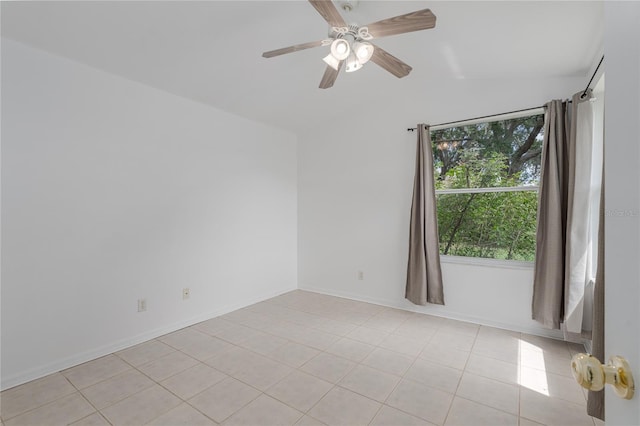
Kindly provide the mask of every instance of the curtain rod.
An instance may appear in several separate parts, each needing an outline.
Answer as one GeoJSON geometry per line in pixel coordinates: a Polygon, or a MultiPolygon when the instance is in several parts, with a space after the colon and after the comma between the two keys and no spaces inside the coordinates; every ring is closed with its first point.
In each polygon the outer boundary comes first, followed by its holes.
{"type": "Polygon", "coordinates": [[[601,59],[593,73],[586,87],[580,97],[582,99],[586,96],[587,92],[589,89],[593,80],[595,77],[604,59],[604,54],[601,59]]]}
{"type": "MultiPolygon", "coordinates": [[[[468,119],[460,120],[432,125],[429,127],[434,127],[454,124],[469,121],[484,119],[504,115],[517,113],[535,109],[543,108],[546,106],[540,106],[542,107],[537,107],[518,110],[497,114],[472,118],[468,119]]],[[[583,98],[585,97],[604,59],[604,55],[603,55],[592,75],[586,87],[580,97],[583,98]]],[[[418,128],[408,128],[407,131],[414,131],[418,128]]],[[[570,99],[567,103],[571,103],[570,99]]]]}
{"type": "MultiPolygon", "coordinates": [[[[430,125],[430,127],[442,126],[459,123],[464,122],[477,120],[496,117],[499,116],[518,113],[537,109],[544,108],[544,106],[537,107],[529,108],[517,110],[496,114],[489,115],[466,119],[462,120],[458,120],[450,122],[441,123],[433,125],[430,125]]],[[[417,128],[408,128],[407,131],[415,131],[417,128]]]]}

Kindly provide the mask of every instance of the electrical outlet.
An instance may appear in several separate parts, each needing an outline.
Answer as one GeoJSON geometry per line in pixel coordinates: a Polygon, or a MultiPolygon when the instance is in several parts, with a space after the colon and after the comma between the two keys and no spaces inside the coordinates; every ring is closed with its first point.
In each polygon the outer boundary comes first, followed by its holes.
{"type": "Polygon", "coordinates": [[[364,275],[363,271],[359,270],[357,274],[357,279],[360,280],[364,280],[364,275]]]}
{"type": "Polygon", "coordinates": [[[190,297],[190,289],[188,288],[183,288],[182,297],[183,295],[183,300],[189,299],[190,297]]]}
{"type": "Polygon", "coordinates": [[[138,312],[143,312],[147,310],[147,303],[146,299],[138,299],[138,312]]]}

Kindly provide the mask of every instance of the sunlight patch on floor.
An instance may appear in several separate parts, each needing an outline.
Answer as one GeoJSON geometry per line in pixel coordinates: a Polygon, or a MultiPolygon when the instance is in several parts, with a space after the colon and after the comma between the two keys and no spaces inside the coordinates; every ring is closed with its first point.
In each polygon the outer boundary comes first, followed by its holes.
{"type": "Polygon", "coordinates": [[[543,350],[539,347],[520,339],[519,344],[519,348],[518,383],[522,386],[546,396],[549,396],[549,392],[543,350]]]}

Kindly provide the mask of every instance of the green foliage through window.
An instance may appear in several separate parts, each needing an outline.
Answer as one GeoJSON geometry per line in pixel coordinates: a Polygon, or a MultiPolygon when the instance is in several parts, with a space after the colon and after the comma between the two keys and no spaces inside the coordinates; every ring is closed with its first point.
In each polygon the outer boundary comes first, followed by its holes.
{"type": "Polygon", "coordinates": [[[526,117],[437,130],[431,133],[434,158],[434,174],[436,181],[438,220],[441,253],[448,255],[529,261],[534,261],[537,201],[537,191],[533,190],[539,184],[542,143],[543,115],[535,115],[526,117]]]}

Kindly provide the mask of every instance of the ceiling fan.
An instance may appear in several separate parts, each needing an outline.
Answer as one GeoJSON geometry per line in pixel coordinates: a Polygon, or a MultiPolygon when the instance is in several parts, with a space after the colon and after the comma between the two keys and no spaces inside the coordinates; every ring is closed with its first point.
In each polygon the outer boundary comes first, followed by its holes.
{"type": "MultiPolygon", "coordinates": [[[[331,0],[307,0],[330,25],[329,38],[322,40],[300,44],[265,52],[261,56],[268,58],[321,46],[331,46],[331,51],[323,60],[328,64],[321,81],[319,87],[323,89],[332,87],[342,66],[346,62],[346,72],[356,71],[370,60],[397,77],[402,78],[410,73],[412,67],[370,42],[371,39],[434,28],[436,17],[429,9],[425,9],[378,21],[365,26],[360,26],[356,24],[347,24],[331,0]]],[[[357,0],[340,1],[343,11],[351,11],[357,3],[357,0]]]]}

